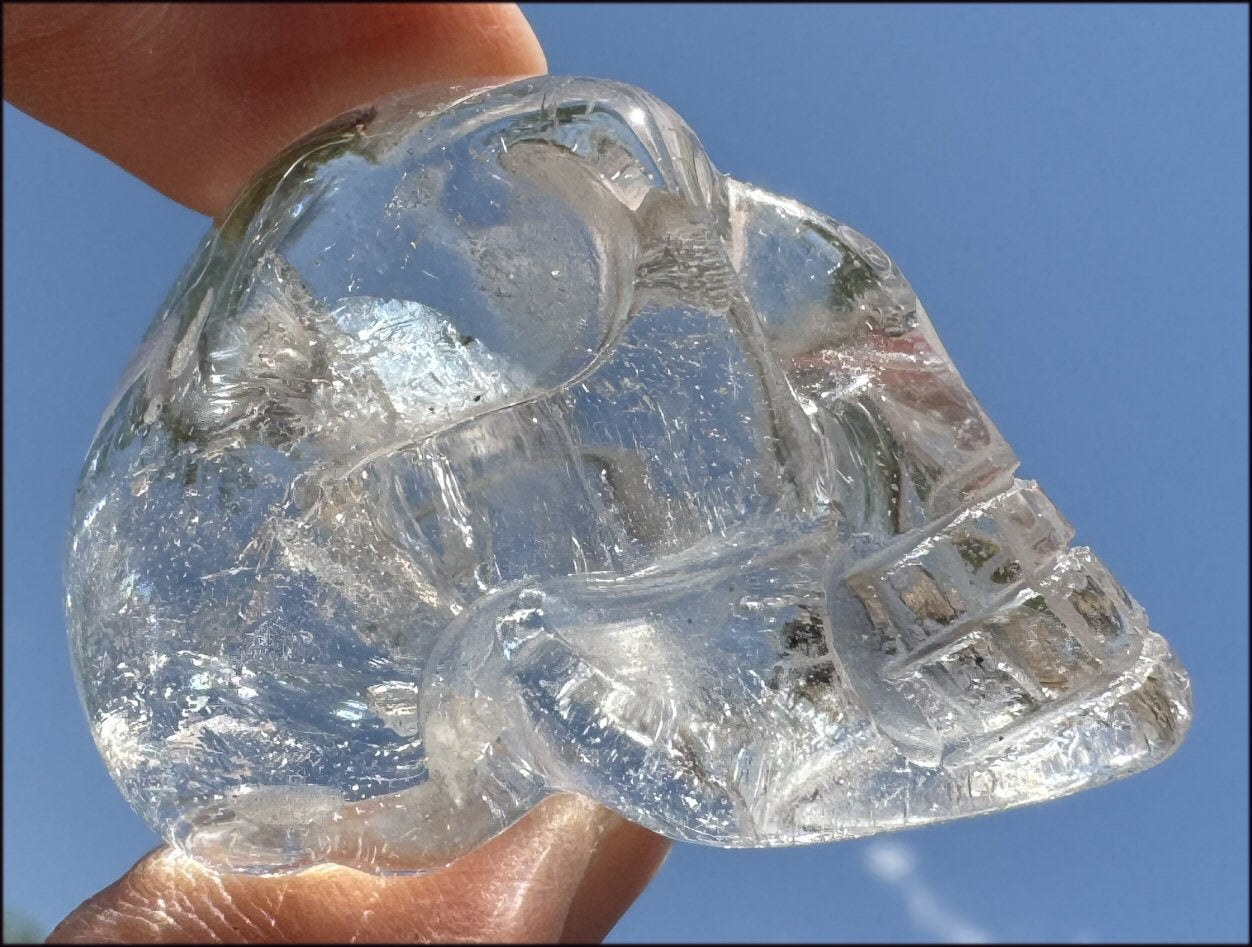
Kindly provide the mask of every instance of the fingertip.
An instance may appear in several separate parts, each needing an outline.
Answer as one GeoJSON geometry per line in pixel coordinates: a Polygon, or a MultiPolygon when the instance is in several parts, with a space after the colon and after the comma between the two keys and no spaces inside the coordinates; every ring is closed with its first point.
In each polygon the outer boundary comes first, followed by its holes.
{"type": "Polygon", "coordinates": [[[15,106],[94,149],[175,200],[212,217],[221,213],[248,179],[286,145],[337,115],[408,87],[480,77],[520,77],[544,73],[547,65],[536,37],[516,4],[135,4],[5,5],[5,97],[15,106]]]}
{"type": "Polygon", "coordinates": [[[601,940],[635,900],[661,864],[670,843],[584,797],[561,795],[549,798],[503,834],[443,870],[420,876],[383,877],[336,866],[322,866],[294,875],[270,877],[220,875],[167,847],[148,854],[117,882],[86,901],[53,930],[49,943],[154,942],[272,943],[277,942],[584,942],[601,940]]]}
{"type": "Polygon", "coordinates": [[[614,927],[659,872],[671,848],[670,840],[615,815],[614,820],[601,839],[590,859],[581,882],[571,899],[560,937],[560,943],[599,943],[614,927]]]}

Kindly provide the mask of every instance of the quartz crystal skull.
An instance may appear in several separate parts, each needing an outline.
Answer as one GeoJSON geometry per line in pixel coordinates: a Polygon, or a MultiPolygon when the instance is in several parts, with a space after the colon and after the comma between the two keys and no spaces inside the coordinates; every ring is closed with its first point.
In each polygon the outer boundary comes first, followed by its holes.
{"type": "Polygon", "coordinates": [[[76,499],[66,576],[73,658],[97,745],[128,800],[159,834],[222,871],[281,872],[329,861],[380,873],[439,868],[506,828],[549,793],[577,791],[669,837],[727,846],[771,846],[839,839],[981,813],[1064,795],[1156,764],[1178,745],[1191,717],[1188,679],[1145,616],[1032,482],[1015,479],[1016,459],[959,378],[908,283],[877,245],[836,220],[716,172],[686,124],[649,94],[617,82],[539,77],[488,89],[412,92],[328,126],[287,151],[251,183],[191,261],[144,339],[91,446],[76,499]]]}

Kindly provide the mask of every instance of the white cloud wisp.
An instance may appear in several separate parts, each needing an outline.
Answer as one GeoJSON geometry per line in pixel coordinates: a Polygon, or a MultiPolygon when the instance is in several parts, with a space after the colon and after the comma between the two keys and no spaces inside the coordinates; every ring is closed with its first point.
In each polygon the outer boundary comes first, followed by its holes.
{"type": "Polygon", "coordinates": [[[917,870],[917,857],[913,848],[896,840],[876,840],[866,847],[864,857],[867,870],[881,882],[897,889],[901,894],[908,917],[917,929],[948,943],[988,943],[994,939],[990,932],[945,905],[917,870]]]}

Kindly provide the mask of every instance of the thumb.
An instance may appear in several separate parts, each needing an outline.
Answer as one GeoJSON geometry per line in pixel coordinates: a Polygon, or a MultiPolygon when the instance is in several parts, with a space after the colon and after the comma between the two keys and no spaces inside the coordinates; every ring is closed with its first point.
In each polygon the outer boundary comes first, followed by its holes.
{"type": "Polygon", "coordinates": [[[224,211],[240,187],[286,145],[334,116],[399,90],[433,82],[481,77],[517,77],[544,73],[546,66],[539,42],[514,4],[405,3],[118,3],[7,3],[3,6],[4,96],[12,105],[92,148],[173,199],[212,217],[224,211]]]}
{"type": "Polygon", "coordinates": [[[49,943],[154,942],[170,943],[391,942],[599,942],[653,877],[668,851],[669,842],[581,796],[562,795],[549,798],[502,835],[441,871],[419,876],[381,877],[337,866],[321,866],[291,876],[220,875],[166,846],[147,855],[122,878],[79,906],[50,934],[49,943]]]}

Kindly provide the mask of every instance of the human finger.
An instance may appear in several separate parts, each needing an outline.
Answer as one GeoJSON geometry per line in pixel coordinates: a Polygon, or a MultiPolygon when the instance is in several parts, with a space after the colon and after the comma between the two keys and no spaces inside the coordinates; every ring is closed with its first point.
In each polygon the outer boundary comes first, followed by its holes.
{"type": "Polygon", "coordinates": [[[221,214],[245,182],[288,144],[328,120],[389,93],[427,83],[478,77],[521,77],[546,72],[544,55],[525,18],[514,4],[206,4],[31,4],[4,5],[4,95],[13,105],[92,148],[178,202],[213,217],[221,214]]]}
{"type": "Polygon", "coordinates": [[[166,846],[151,852],[118,881],[86,901],[53,930],[49,943],[156,942],[168,943],[451,942],[593,942],[602,939],[651,879],[668,851],[669,842],[579,795],[561,795],[548,798],[505,833],[443,870],[425,875],[381,877],[338,866],[323,866],[287,876],[220,875],[166,846]]]}

